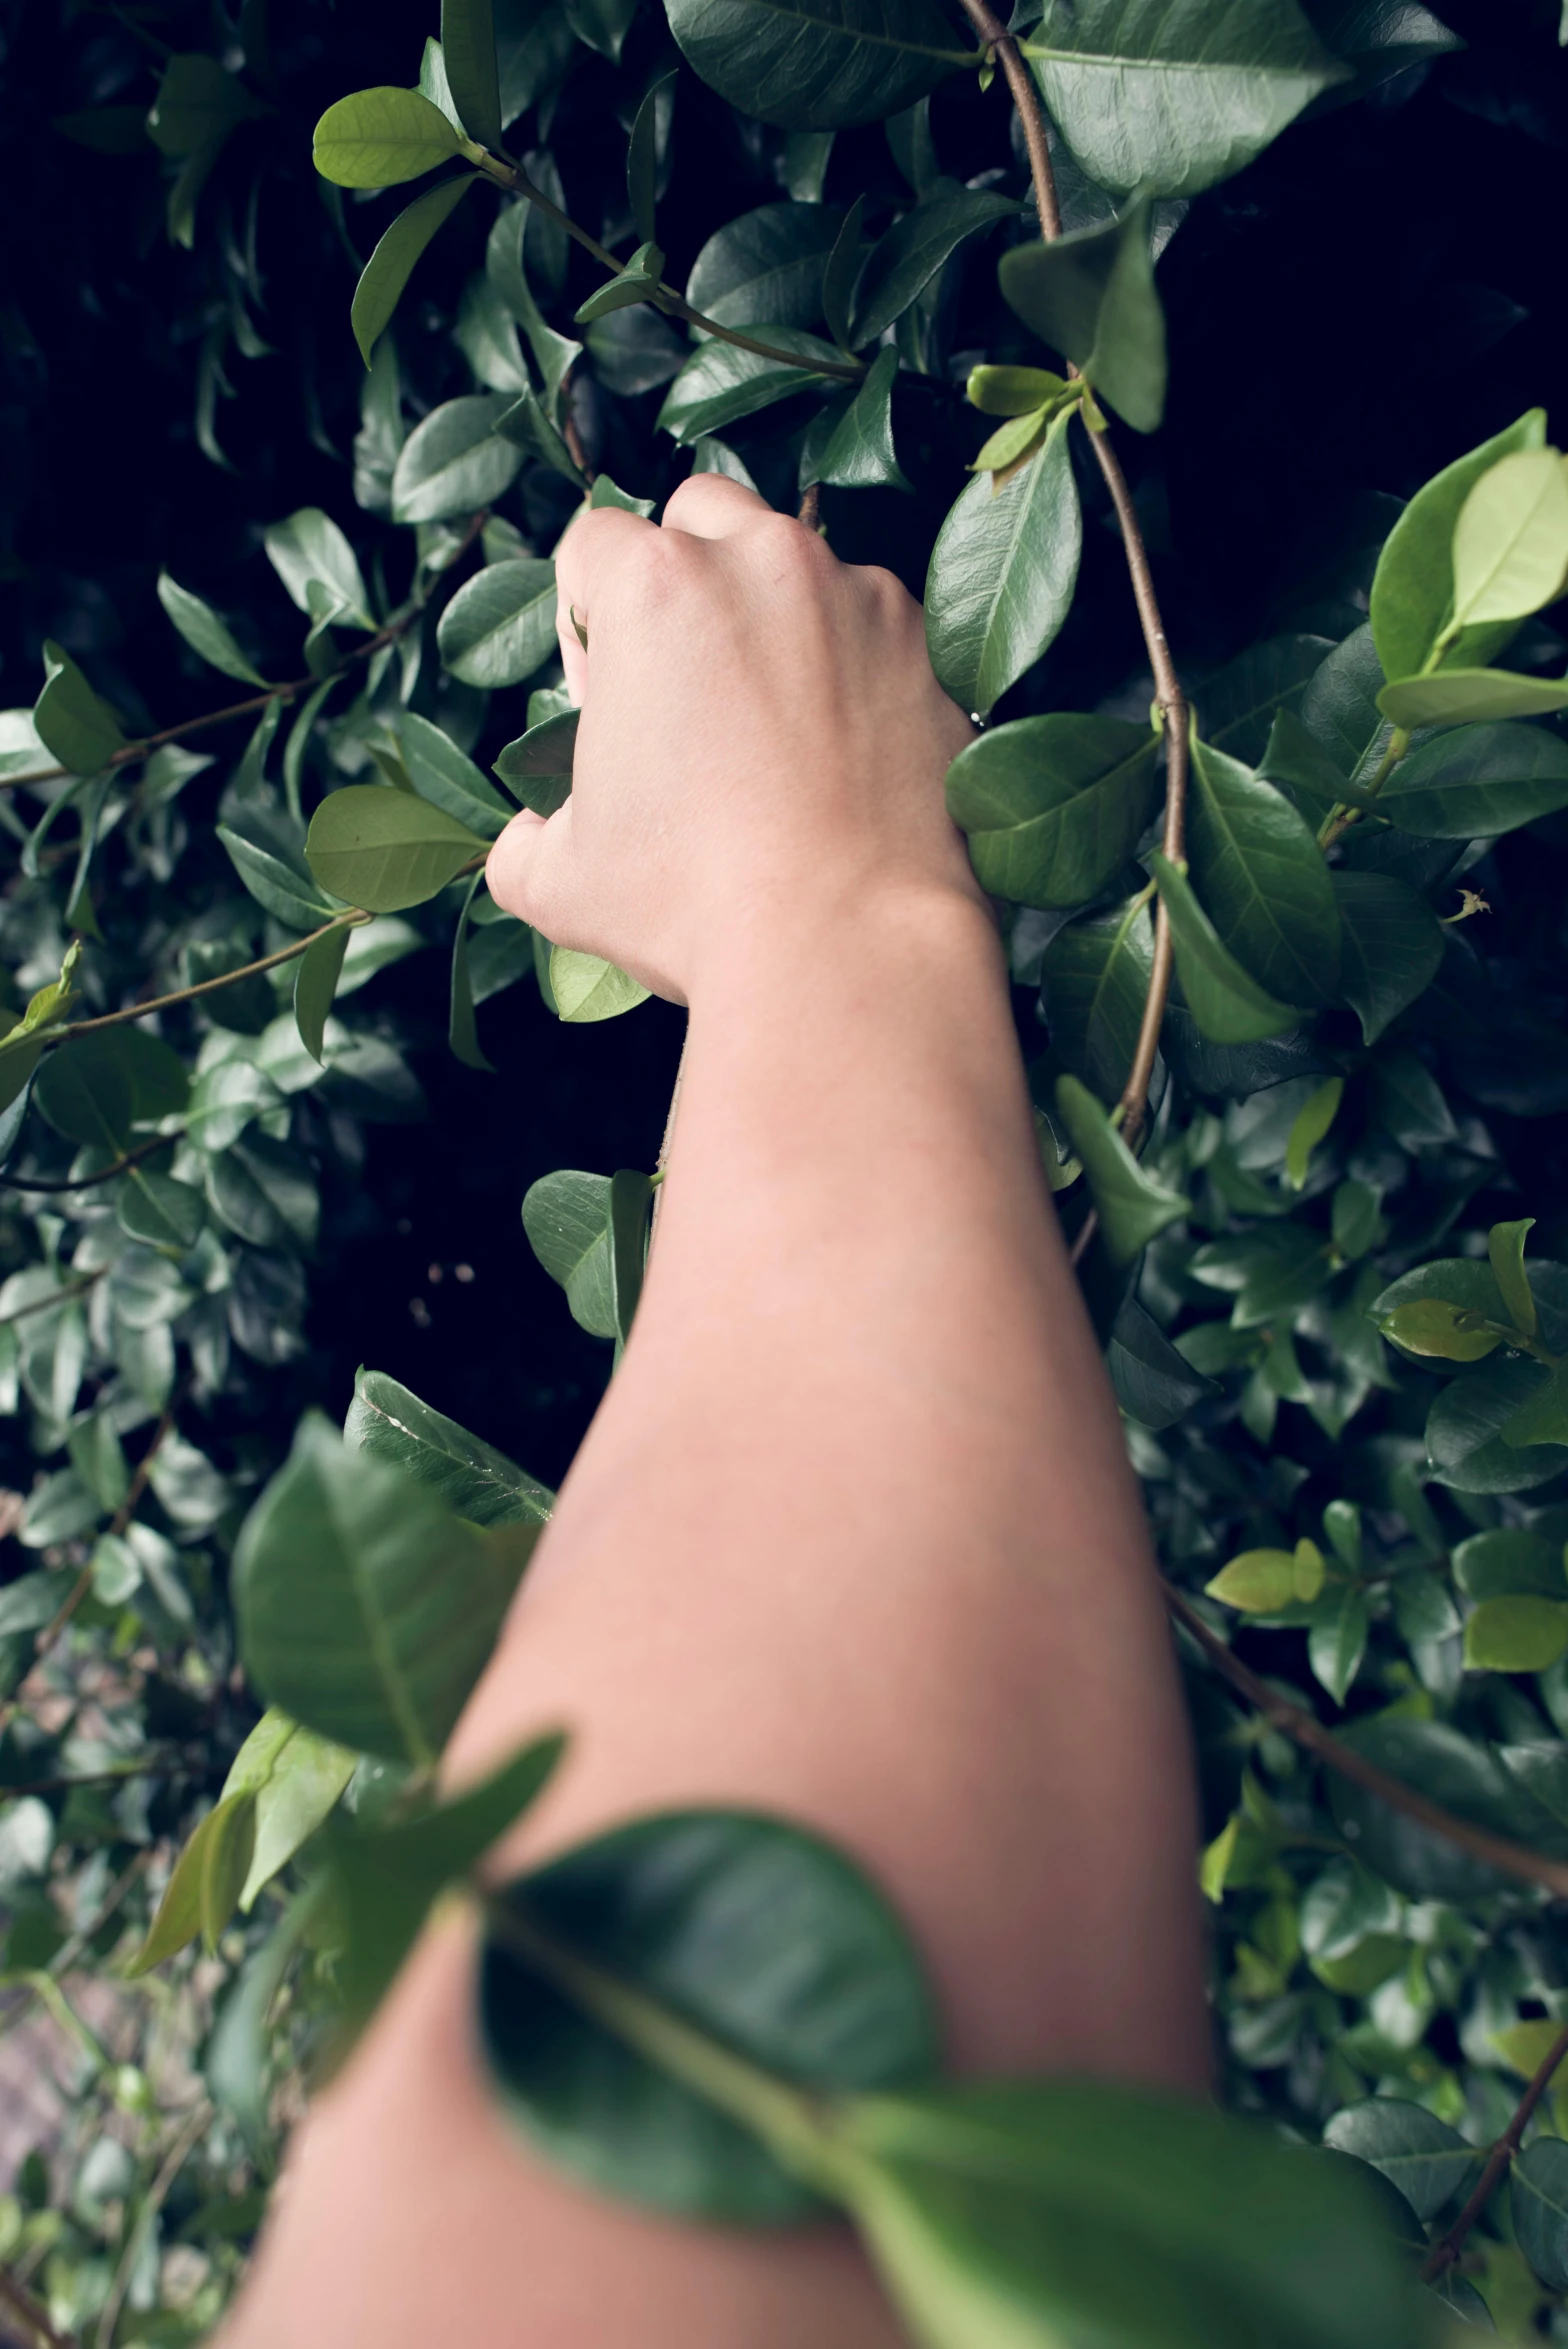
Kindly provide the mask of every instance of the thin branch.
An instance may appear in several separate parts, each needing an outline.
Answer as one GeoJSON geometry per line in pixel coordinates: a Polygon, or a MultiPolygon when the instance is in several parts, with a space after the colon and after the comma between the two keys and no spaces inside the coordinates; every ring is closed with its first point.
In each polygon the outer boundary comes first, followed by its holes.
{"type": "Polygon", "coordinates": [[[23,2329],[29,2341],[39,2349],[78,2349],[77,2337],[56,2331],[45,2310],[5,2268],[0,2267],[0,2305],[23,2329]]]}
{"type": "Polygon", "coordinates": [[[34,1313],[59,1306],[91,1290],[104,1275],[104,1270],[97,1270],[50,1294],[19,1306],[12,1312],[0,1318],[0,1328],[11,1325],[34,1313]]]}
{"type": "Polygon", "coordinates": [[[1246,1667],[1211,1629],[1181,1591],[1162,1579],[1161,1588],[1168,1608],[1225,1678],[1279,1729],[1329,1767],[1493,1869],[1545,1888],[1560,1898],[1568,1896],[1568,1865],[1480,1828],[1443,1809],[1333,1736],[1304,1708],[1285,1698],[1246,1667]]]}
{"type": "Polygon", "coordinates": [[[1531,2079],[1505,2131],[1493,2145],[1476,2186],[1451,2228],[1434,2246],[1421,2271],[1424,2282],[1435,2282],[1455,2263],[1470,2232],[1484,2210],[1501,2177],[1519,2151],[1525,2129],[1568,2051],[1568,2026],[1564,2027],[1531,2079]]]}
{"type": "Polygon", "coordinates": [[[13,1782],[0,1783],[0,1799],[65,1792],[75,1789],[123,1784],[142,1776],[169,1775],[188,1769],[194,1774],[201,1765],[181,1763],[177,1754],[188,1749],[176,1749],[173,1754],[161,1754],[151,1759],[139,1758],[100,1771],[13,1782]]]}
{"type": "Polygon", "coordinates": [[[96,2335],[96,2349],[110,2349],[144,2238],[195,2145],[212,2119],[212,2109],[204,2097],[188,2116],[160,2168],[149,2191],[129,2229],[109,2295],[100,2318],[96,2335]]]}
{"type": "MultiPolygon", "coordinates": [[[[161,1149],[172,1146],[178,1136],[161,1134],[149,1139],[102,1170],[79,1178],[45,1179],[0,1172],[0,1184],[27,1191],[49,1193],[71,1193],[101,1184],[114,1178],[161,1149]]],[[[56,1298],[40,1300],[40,1304],[53,1304],[56,1298]]],[[[37,1305],[21,1308],[22,1312],[37,1310],[37,1305]]],[[[90,1286],[92,1282],[83,1282],[81,1286],[90,1286]]]]}
{"type": "MultiPolygon", "coordinates": [[[[313,944],[340,928],[363,925],[376,917],[361,909],[349,909],[293,943],[253,962],[194,985],[150,999],[139,1001],[107,1014],[72,1023],[48,1035],[47,1042],[58,1043],[94,1031],[135,1020],[205,996],[243,980],[281,966],[303,955],[313,944]]],[[[103,1175],[92,1180],[108,1179],[103,1175]]]]}

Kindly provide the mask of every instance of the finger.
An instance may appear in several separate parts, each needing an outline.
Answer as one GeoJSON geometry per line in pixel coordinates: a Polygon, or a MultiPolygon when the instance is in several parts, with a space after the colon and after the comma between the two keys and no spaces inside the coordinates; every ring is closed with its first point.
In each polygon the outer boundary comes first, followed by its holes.
{"type": "Polygon", "coordinates": [[[564,807],[548,820],[526,810],[514,817],[490,849],[486,865],[486,882],[493,900],[507,912],[538,927],[554,940],[561,909],[561,886],[570,845],[569,807],[564,807]]]}
{"type": "Polygon", "coordinates": [[[723,474],[693,474],[674,491],[664,509],[663,526],[707,539],[721,539],[737,535],[772,517],[773,511],[755,491],[723,474]]]}
{"type": "Polygon", "coordinates": [[[656,527],[650,522],[618,508],[581,509],[558,542],[554,555],[557,590],[556,630],[568,688],[574,703],[582,703],[588,676],[586,638],[591,607],[617,573],[635,560],[641,546],[656,527]]]}

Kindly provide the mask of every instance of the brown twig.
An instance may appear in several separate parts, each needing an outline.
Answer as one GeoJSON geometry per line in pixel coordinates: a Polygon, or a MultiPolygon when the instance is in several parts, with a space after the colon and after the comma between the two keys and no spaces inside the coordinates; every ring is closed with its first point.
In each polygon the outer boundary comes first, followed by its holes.
{"type": "Polygon", "coordinates": [[[1523,2133],[1561,2063],[1568,2054],[1568,2026],[1564,2027],[1533,2075],[1504,2133],[1494,2142],[1476,2186],[1452,2226],[1433,2247],[1421,2271],[1424,2282],[1435,2282],[1455,2263],[1470,2232],[1481,2215],[1501,2177],[1519,2151],[1523,2133]]]}
{"type": "Polygon", "coordinates": [[[131,1021],[212,994],[243,979],[269,971],[303,955],[309,947],[338,928],[356,926],[369,922],[375,916],[361,909],[350,909],[285,947],[255,961],[202,982],[150,999],[135,1002],[114,1012],[75,1022],[49,1034],[45,1041],[59,1043],[90,1032],[131,1021]]]}
{"type": "MultiPolygon", "coordinates": [[[[79,1178],[45,1179],[14,1175],[8,1172],[0,1172],[0,1183],[12,1188],[45,1193],[68,1193],[89,1188],[110,1180],[134,1166],[160,1149],[173,1146],[177,1136],[160,1134],[139,1145],[106,1168],[79,1178]]],[[[34,1306],[21,1308],[23,1312],[38,1309],[34,1306]]],[[[51,1298],[39,1302],[46,1304],[57,1301],[51,1298]]]]}
{"type": "MultiPolygon", "coordinates": [[[[1106,430],[1088,434],[1115,510],[1164,728],[1167,751],[1167,788],[1162,849],[1171,862],[1183,864],[1189,755],[1188,708],[1172,659],[1141,528],[1122,468],[1106,430]]],[[[1043,240],[1052,241],[1062,233],[1044,114],[1034,81],[1013,37],[985,0],[961,0],[967,15],[1002,67],[1024,137],[1043,240]]],[[[1153,963],[1136,1050],[1120,1102],[1122,1139],[1134,1149],[1146,1118],[1148,1094],[1173,967],[1173,945],[1163,902],[1157,908],[1153,963]]]]}
{"type": "Polygon", "coordinates": [[[1568,1897],[1568,1866],[1449,1813],[1330,1734],[1309,1711],[1279,1694],[1238,1659],[1179,1590],[1163,1579],[1161,1587],[1168,1608],[1225,1678],[1286,1735],[1332,1769],[1491,1868],[1545,1888],[1560,1898],[1568,1897]]]}
{"type": "Polygon", "coordinates": [[[8,1326],[34,1313],[56,1307],[90,1291],[104,1275],[104,1270],[97,1270],[48,1295],[23,1304],[10,1313],[0,1318],[0,1327],[8,1326]]]}
{"type": "Polygon", "coordinates": [[[45,2310],[21,2284],[4,2268],[0,2266],[0,2304],[24,2329],[35,2349],[78,2349],[77,2337],[59,2332],[52,2324],[45,2310]]]}
{"type": "Polygon", "coordinates": [[[186,2118],[128,2232],[113,2282],[97,2327],[96,2349],[112,2349],[113,2340],[143,2239],[193,2149],[211,2121],[212,2109],[204,2097],[186,2118]]]}

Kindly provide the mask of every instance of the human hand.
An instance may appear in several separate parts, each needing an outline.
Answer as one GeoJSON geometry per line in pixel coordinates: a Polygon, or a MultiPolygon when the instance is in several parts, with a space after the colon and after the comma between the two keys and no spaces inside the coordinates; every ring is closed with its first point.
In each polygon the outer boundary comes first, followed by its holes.
{"type": "Polygon", "coordinates": [[[672,495],[661,527],[610,507],[584,513],[557,549],[558,627],[568,687],[581,708],[570,799],[550,819],[520,813],[493,847],[486,872],[493,897],[556,943],[605,955],[671,1000],[689,1000],[703,973],[749,945],[806,943],[821,920],[873,900],[920,902],[939,894],[979,900],[961,838],[945,812],[943,776],[971,730],[931,673],[919,607],[889,572],[839,563],[818,536],[724,476],[695,475],[672,495]],[[590,637],[585,652],[572,613],[590,637]]]}

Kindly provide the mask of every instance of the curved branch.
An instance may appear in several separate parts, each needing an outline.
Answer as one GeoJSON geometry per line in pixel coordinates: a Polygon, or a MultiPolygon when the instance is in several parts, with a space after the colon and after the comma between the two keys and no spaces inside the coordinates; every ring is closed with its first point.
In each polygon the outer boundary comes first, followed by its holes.
{"type": "MultiPolygon", "coordinates": [[[[150,999],[136,1002],[112,1012],[69,1024],[47,1036],[46,1041],[54,1045],[87,1033],[140,1019],[147,1015],[214,993],[243,979],[266,972],[301,957],[315,942],[337,929],[365,924],[376,918],[364,909],[348,909],[312,932],[262,958],[205,981],[150,999]]],[[[106,1175],[89,1178],[102,1181],[106,1175]]]]}
{"type": "MultiPolygon", "coordinates": [[[[160,1149],[172,1146],[178,1137],[173,1134],[159,1134],[144,1142],[103,1169],[79,1178],[47,1179],[26,1177],[0,1171],[0,1184],[13,1188],[42,1193],[72,1193],[98,1185],[117,1177],[160,1149]]],[[[21,1311],[36,1310],[40,1304],[53,1304],[56,1298],[40,1300],[32,1307],[24,1307],[21,1311]]],[[[82,1282],[81,1289],[90,1286],[92,1282],[82,1282]]],[[[61,1296],[68,1295],[71,1291],[61,1291],[61,1296]]],[[[20,1318],[14,1314],[7,1319],[20,1318]]]]}
{"type": "Polygon", "coordinates": [[[1423,2281],[1435,2282],[1458,2260],[1462,2247],[1500,2180],[1520,2148],[1523,2132],[1568,2052],[1568,2026],[1564,2026],[1531,2079],[1505,2131],[1493,2145],[1476,2186],[1452,2226],[1434,2246],[1421,2270],[1423,2281]]]}

